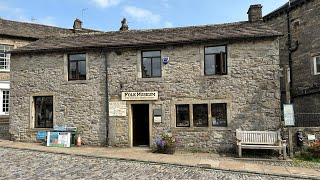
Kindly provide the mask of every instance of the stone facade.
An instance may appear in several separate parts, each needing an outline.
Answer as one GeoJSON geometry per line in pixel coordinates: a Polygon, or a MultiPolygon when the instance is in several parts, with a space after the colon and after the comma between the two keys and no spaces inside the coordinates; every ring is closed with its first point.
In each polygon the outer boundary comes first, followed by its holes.
{"type": "Polygon", "coordinates": [[[100,145],[107,144],[113,146],[127,147],[132,145],[132,104],[149,104],[150,112],[149,118],[150,126],[150,146],[164,129],[172,131],[177,138],[179,147],[225,150],[235,146],[235,130],[239,128],[250,130],[274,130],[280,127],[280,90],[279,46],[277,37],[264,39],[245,41],[235,41],[225,42],[227,45],[228,75],[203,76],[204,46],[211,46],[216,44],[197,44],[166,46],[162,46],[156,49],[161,51],[161,57],[170,57],[170,62],[162,65],[162,78],[141,79],[141,51],[146,49],[121,49],[114,51],[87,51],[88,63],[87,80],[72,82],[67,80],[66,73],[66,64],[65,60],[66,52],[27,54],[13,54],[11,85],[11,106],[14,113],[10,118],[10,132],[17,141],[34,141],[37,130],[52,130],[32,128],[33,121],[31,109],[32,105],[31,100],[34,95],[54,95],[54,125],[62,125],[78,127],[82,135],[83,144],[100,145]],[[184,103],[197,104],[198,103],[223,102],[227,103],[228,113],[228,127],[221,127],[187,128],[175,128],[175,104],[184,103]],[[121,92],[129,91],[159,91],[159,100],[137,101],[126,101],[126,116],[107,116],[108,109],[107,104],[121,101],[121,92]],[[154,123],[152,114],[154,109],[161,109],[162,123],[154,123]],[[106,94],[108,90],[108,99],[106,94]]]}
{"type": "Polygon", "coordinates": [[[238,128],[249,130],[271,130],[278,129],[280,124],[280,76],[278,43],[277,39],[266,39],[264,40],[232,42],[227,43],[228,75],[217,75],[210,77],[203,75],[203,69],[204,47],[213,44],[170,46],[159,48],[162,57],[170,57],[171,60],[169,64],[162,64],[162,77],[149,79],[141,78],[141,50],[125,50],[118,52],[112,52],[107,55],[108,65],[108,85],[109,101],[120,101],[121,92],[134,91],[142,92],[149,91],[159,91],[159,100],[155,101],[127,101],[128,114],[123,117],[109,117],[109,144],[115,146],[132,146],[131,138],[131,133],[132,125],[130,124],[131,112],[131,104],[140,103],[146,103],[150,105],[152,109],[162,109],[162,123],[153,123],[151,116],[150,122],[152,123],[151,136],[152,143],[164,129],[172,131],[179,141],[178,146],[183,147],[222,150],[229,149],[235,145],[235,130],[238,128]],[[199,104],[214,101],[226,102],[228,105],[228,127],[187,128],[175,128],[175,105],[182,102],[186,103],[199,104]]]}
{"type": "MultiPolygon", "coordinates": [[[[4,37],[0,37],[0,45],[10,45],[15,47],[13,48],[18,48],[23,46],[31,42],[31,40],[24,40],[20,38],[14,38],[4,37]]],[[[9,115],[3,115],[1,116],[0,117],[0,139],[8,139],[10,138],[9,133],[9,115]]],[[[8,71],[0,71],[0,82],[3,81],[10,81],[10,72],[8,71]]]]}
{"type": "MultiPolygon", "coordinates": [[[[292,55],[293,62],[292,64],[293,102],[298,126],[320,126],[320,95],[319,97],[320,89],[320,75],[315,75],[313,57],[320,56],[320,29],[318,28],[320,25],[320,1],[312,0],[298,0],[294,3],[301,2],[301,4],[295,7],[290,11],[292,43],[293,47],[295,41],[301,42],[298,48],[292,55]]],[[[284,34],[285,36],[280,39],[280,65],[285,72],[288,64],[287,27],[287,15],[285,11],[270,18],[268,14],[264,19],[266,23],[284,34]]],[[[286,74],[284,73],[281,79],[282,102],[285,102],[285,91],[286,83],[285,78],[286,74]]]]}
{"type": "Polygon", "coordinates": [[[11,73],[11,100],[10,102],[11,112],[16,112],[10,115],[10,132],[15,140],[22,141],[35,141],[37,131],[49,131],[53,129],[34,128],[34,122],[31,111],[32,107],[32,100],[34,96],[49,95],[53,95],[53,113],[54,125],[62,126],[77,127],[83,137],[82,144],[102,145],[106,144],[106,77],[104,55],[99,52],[87,52],[88,62],[89,67],[87,73],[87,80],[68,81],[67,74],[66,54],[62,53],[32,54],[12,54],[11,73]]]}

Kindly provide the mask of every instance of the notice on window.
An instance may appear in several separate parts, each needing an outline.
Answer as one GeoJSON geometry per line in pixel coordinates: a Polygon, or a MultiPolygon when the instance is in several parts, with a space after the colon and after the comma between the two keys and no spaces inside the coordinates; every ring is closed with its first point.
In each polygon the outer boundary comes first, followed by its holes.
{"type": "Polygon", "coordinates": [[[109,102],[109,116],[126,116],[127,112],[127,108],[126,103],[125,101],[113,101],[109,102]]]}
{"type": "Polygon", "coordinates": [[[284,104],[283,107],[284,116],[285,126],[294,126],[295,122],[294,115],[293,105],[291,104],[284,104]]]}

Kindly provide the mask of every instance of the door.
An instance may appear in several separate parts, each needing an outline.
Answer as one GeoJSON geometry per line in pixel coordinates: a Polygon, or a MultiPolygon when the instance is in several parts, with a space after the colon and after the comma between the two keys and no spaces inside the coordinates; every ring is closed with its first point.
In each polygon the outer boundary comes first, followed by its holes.
{"type": "Polygon", "coordinates": [[[132,107],[132,111],[133,129],[133,146],[149,146],[149,104],[133,104],[132,107]]]}

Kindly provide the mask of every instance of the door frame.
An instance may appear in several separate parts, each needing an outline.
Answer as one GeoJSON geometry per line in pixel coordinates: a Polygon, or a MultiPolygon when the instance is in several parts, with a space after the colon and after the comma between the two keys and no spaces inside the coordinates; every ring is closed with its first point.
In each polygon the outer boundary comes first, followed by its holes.
{"type": "Polygon", "coordinates": [[[151,101],[132,101],[128,102],[128,124],[129,128],[128,128],[129,146],[132,147],[133,147],[133,118],[132,105],[141,104],[145,104],[149,105],[149,147],[153,146],[152,145],[153,140],[152,139],[152,113],[152,106],[153,102],[151,101]]]}

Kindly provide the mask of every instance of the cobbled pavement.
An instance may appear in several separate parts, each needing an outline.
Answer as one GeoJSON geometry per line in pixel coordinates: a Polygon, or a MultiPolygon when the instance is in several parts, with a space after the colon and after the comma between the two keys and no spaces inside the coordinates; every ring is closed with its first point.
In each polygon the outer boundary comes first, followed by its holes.
{"type": "Polygon", "coordinates": [[[132,179],[200,179],[231,179],[260,180],[269,179],[295,179],[293,178],[272,176],[257,174],[244,173],[201,168],[197,167],[182,166],[152,163],[133,161],[112,159],[81,156],[51,153],[7,148],[0,148],[0,179],[123,179],[127,180],[132,179]]]}

